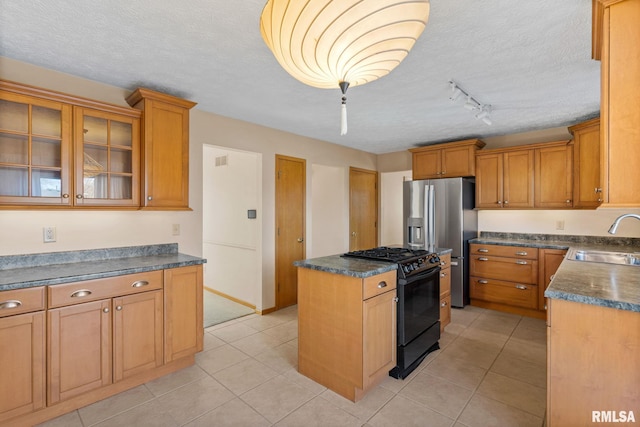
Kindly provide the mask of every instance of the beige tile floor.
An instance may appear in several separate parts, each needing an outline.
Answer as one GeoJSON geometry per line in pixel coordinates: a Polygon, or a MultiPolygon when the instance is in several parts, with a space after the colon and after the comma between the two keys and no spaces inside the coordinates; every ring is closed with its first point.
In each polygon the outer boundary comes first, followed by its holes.
{"type": "Polygon", "coordinates": [[[125,426],[360,426],[370,427],[441,426],[468,427],[483,426],[542,426],[546,400],[545,325],[543,321],[471,307],[452,311],[452,321],[441,338],[441,350],[431,353],[406,380],[397,380],[389,377],[355,404],[297,373],[297,312],[295,306],[264,316],[250,315],[205,329],[205,350],[197,356],[196,365],[83,408],[44,424],[48,427],[125,426]]]}

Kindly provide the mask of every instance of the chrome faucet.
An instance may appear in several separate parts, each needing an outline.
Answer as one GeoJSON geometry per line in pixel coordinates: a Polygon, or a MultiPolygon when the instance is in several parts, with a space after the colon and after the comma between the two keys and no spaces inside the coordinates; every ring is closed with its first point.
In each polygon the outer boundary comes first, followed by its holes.
{"type": "Polygon", "coordinates": [[[636,214],[623,214],[617,218],[611,226],[608,231],[608,233],[613,234],[615,234],[620,223],[622,219],[629,217],[633,217],[634,218],[640,220],[640,215],[636,214]]]}

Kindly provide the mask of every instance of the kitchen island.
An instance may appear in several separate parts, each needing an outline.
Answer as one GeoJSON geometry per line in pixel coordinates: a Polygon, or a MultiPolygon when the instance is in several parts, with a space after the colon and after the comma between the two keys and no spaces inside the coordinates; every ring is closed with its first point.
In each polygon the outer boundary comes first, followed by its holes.
{"type": "MultiPolygon", "coordinates": [[[[396,367],[397,347],[397,333],[396,292],[398,267],[397,263],[349,258],[335,255],[299,261],[294,263],[298,268],[298,366],[299,372],[350,400],[358,401],[372,388],[389,375],[389,371],[396,367]]],[[[448,251],[442,250],[443,255],[448,251]]]]}
{"type": "Polygon", "coordinates": [[[0,425],[33,425],[58,416],[193,364],[195,353],[203,349],[202,265],[207,260],[179,253],[177,244],[157,245],[7,256],[0,257],[0,364],[5,372],[12,372],[0,383],[0,425]]]}

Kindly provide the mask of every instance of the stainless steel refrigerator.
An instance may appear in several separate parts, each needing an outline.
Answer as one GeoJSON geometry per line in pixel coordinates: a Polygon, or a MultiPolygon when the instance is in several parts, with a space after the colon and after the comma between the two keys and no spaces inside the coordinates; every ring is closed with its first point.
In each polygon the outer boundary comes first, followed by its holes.
{"type": "Polygon", "coordinates": [[[469,247],[468,240],[477,237],[477,213],[474,209],[475,183],[474,178],[446,178],[442,179],[408,181],[404,182],[403,231],[404,229],[403,245],[408,248],[417,248],[432,251],[436,248],[447,248],[452,250],[451,273],[451,306],[462,307],[469,303],[469,247]]]}

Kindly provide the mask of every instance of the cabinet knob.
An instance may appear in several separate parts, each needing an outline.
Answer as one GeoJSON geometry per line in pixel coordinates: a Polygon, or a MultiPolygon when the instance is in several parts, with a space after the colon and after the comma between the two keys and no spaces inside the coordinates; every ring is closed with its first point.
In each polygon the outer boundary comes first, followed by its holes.
{"type": "Polygon", "coordinates": [[[569,204],[573,201],[571,199],[567,199],[566,202],[568,204],[569,204]]]}
{"type": "Polygon", "coordinates": [[[152,196],[148,196],[147,199],[147,200],[151,201],[153,199],[152,196]]]}
{"type": "Polygon", "coordinates": [[[75,291],[71,295],[71,297],[76,298],[78,298],[88,296],[92,294],[92,291],[91,291],[87,289],[83,289],[75,291]]]}
{"type": "Polygon", "coordinates": [[[443,308],[447,306],[448,305],[446,301],[444,301],[441,303],[441,307],[443,307],[443,308]]]}
{"type": "Polygon", "coordinates": [[[504,202],[505,206],[507,204],[509,204],[509,202],[510,201],[506,200],[504,202]]]}
{"type": "Polygon", "coordinates": [[[595,189],[594,187],[594,192],[597,193],[602,193],[602,188],[600,188],[596,187],[595,189]]]}
{"type": "Polygon", "coordinates": [[[81,194],[77,194],[76,197],[78,199],[83,199],[83,195],[81,194]]]}
{"type": "Polygon", "coordinates": [[[502,201],[500,200],[497,201],[498,204],[502,204],[502,201]]]}
{"type": "Polygon", "coordinates": [[[119,311],[120,311],[124,308],[120,305],[118,305],[117,307],[116,305],[116,310],[119,311]]]}
{"type": "Polygon", "coordinates": [[[22,302],[18,300],[9,300],[1,302],[0,303],[0,309],[10,309],[20,307],[22,304],[22,302]]]}
{"type": "Polygon", "coordinates": [[[109,313],[109,311],[110,311],[108,307],[104,307],[102,311],[105,313],[109,313]]]}
{"type": "Polygon", "coordinates": [[[394,299],[394,303],[395,301],[396,303],[400,300],[399,299],[398,297],[394,297],[393,301],[394,299]]]}
{"type": "Polygon", "coordinates": [[[440,277],[446,277],[447,273],[446,275],[446,272],[442,272],[440,275],[440,277]]]}
{"type": "Polygon", "coordinates": [[[66,194],[62,194],[62,198],[67,199],[70,197],[69,194],[65,193],[66,194]]]}

